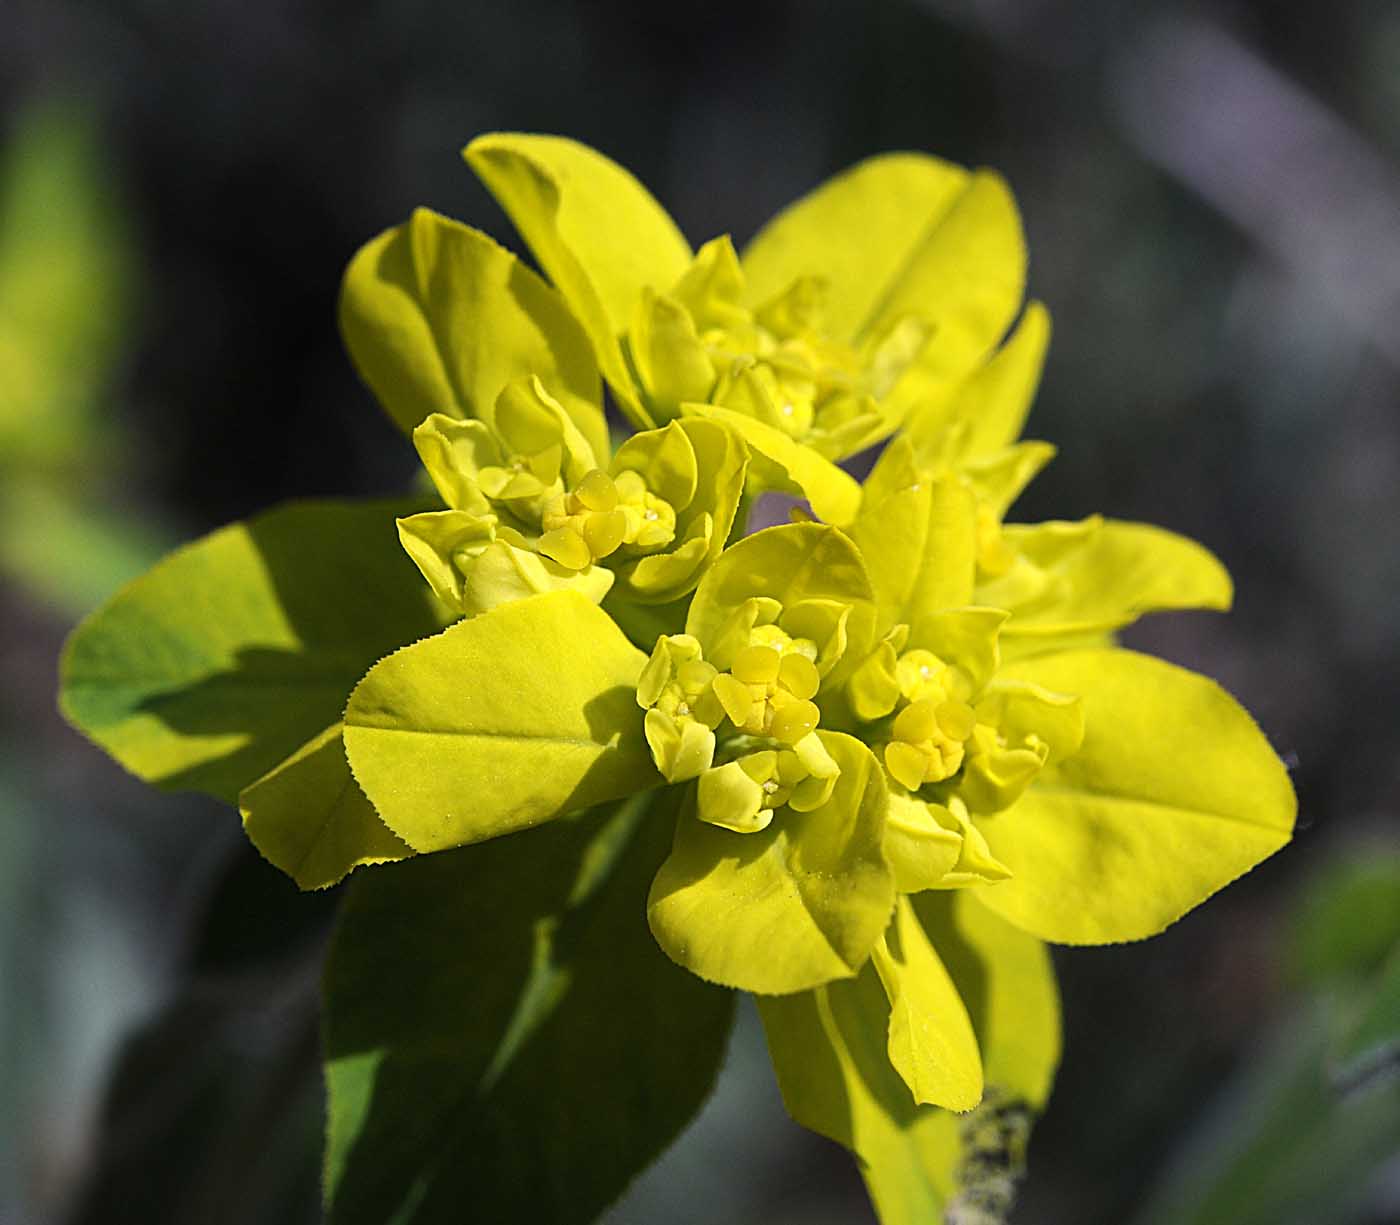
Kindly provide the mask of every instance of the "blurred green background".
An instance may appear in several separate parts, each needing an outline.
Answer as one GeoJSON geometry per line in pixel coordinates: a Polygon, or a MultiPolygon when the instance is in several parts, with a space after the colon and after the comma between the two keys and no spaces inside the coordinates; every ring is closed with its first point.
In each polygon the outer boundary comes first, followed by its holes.
{"type": "MultiPolygon", "coordinates": [[[[58,645],[74,620],[169,545],[290,496],[394,493],[415,470],[413,454],[353,378],[333,326],[338,276],[356,246],[422,202],[515,242],[456,154],[470,136],[495,127],[562,132],[590,142],[636,171],[696,240],[727,230],[742,242],[777,208],[854,159],[910,147],[1002,170],[1019,197],[1031,243],[1031,292],[1049,303],[1057,330],[1031,432],[1061,449],[1012,517],[1077,517],[1094,511],[1152,521],[1202,539],[1237,578],[1235,612],[1161,617],[1130,631],[1129,642],[1216,676],[1244,701],[1294,770],[1303,815],[1294,845],[1151,943],[1060,954],[1067,1046],[1056,1096],[1035,1134],[1015,1222],[1075,1223],[1400,1222],[1400,453],[1400,8],[1389,2],[1008,0],[651,4],[517,0],[510,4],[9,0],[0,42],[0,813],[0,1223],[314,1221],[320,1112],[315,987],[333,896],[303,896],[245,846],[231,810],[140,786],[61,725],[52,706],[58,645]]],[[[720,1090],[692,1132],[610,1215],[610,1224],[870,1221],[858,1179],[845,1156],[785,1121],[752,1014],[744,1012],[720,1090]]]]}

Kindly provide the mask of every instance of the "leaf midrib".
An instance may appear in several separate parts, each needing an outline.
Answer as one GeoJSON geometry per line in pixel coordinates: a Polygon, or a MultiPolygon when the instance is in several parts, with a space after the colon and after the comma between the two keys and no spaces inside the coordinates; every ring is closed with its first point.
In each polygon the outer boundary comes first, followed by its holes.
{"type": "Polygon", "coordinates": [[[1222,813],[1209,809],[1161,801],[1114,791],[1093,791],[1083,788],[1036,782],[1028,791],[1028,796],[1043,795],[1062,796],[1077,799],[1088,798],[1143,807],[1169,814],[1185,813],[1282,834],[1288,832],[1288,828],[1228,813],[1222,813]]]}

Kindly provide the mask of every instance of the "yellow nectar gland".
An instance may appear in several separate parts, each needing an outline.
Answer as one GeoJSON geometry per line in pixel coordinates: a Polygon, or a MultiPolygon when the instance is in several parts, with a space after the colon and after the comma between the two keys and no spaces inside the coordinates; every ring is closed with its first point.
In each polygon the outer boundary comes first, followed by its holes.
{"type": "Polygon", "coordinates": [[[819,688],[820,676],[812,660],[796,650],[784,653],[774,646],[758,644],[742,648],[734,658],[729,672],[717,674],[712,683],[713,691],[736,728],[751,735],[768,737],[789,745],[795,744],[817,728],[820,712],[812,699],[819,688]]]}
{"type": "Polygon", "coordinates": [[[541,518],[542,534],[537,545],[538,551],[567,569],[584,570],[594,562],[615,552],[624,542],[627,529],[627,515],[621,507],[618,489],[612,478],[600,469],[594,469],[585,475],[573,491],[557,495],[546,504],[541,518]]]}

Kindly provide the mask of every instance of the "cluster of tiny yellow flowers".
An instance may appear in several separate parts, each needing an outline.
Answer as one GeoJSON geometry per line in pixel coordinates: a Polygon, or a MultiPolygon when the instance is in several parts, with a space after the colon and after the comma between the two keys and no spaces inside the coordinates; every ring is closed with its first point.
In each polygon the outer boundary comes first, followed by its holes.
{"type": "Polygon", "coordinates": [[[776,646],[757,643],[741,649],[734,660],[728,673],[718,673],[711,682],[715,694],[736,729],[753,736],[766,736],[787,745],[795,744],[815,729],[820,719],[820,711],[811,699],[817,693],[820,678],[813,660],[796,648],[782,653],[776,646]]]}
{"type": "Polygon", "coordinates": [[[544,505],[540,518],[542,533],[536,546],[538,551],[569,570],[581,570],[627,546],[642,554],[668,545],[675,538],[676,512],[668,502],[649,491],[641,475],[626,469],[614,478],[599,468],[588,472],[572,491],[555,493],[544,505]]]}

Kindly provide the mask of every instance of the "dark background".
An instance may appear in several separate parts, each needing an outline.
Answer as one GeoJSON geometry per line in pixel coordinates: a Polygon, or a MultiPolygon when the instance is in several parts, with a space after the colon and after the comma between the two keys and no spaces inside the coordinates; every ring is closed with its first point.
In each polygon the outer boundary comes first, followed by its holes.
{"type": "MultiPolygon", "coordinates": [[[[126,257],[123,292],[108,309],[115,340],[75,454],[44,475],[139,556],[290,496],[393,493],[412,475],[415,457],[352,376],[333,325],[338,276],[357,245],[423,203],[519,244],[457,154],[473,134],[499,128],[561,132],[589,142],[635,171],[697,242],[725,230],[742,243],[776,209],[851,161],[905,147],[1002,170],[1018,196],[1030,240],[1030,292],[1050,305],[1056,335],[1029,433],[1061,448],[1012,518],[1071,518],[1097,511],[1185,531],[1218,552],[1238,582],[1233,614],[1162,617],[1131,631],[1130,642],[1219,678],[1251,710],[1293,769],[1301,801],[1301,833],[1283,853],[1148,945],[1057,953],[1066,1007],[1066,1055],[1055,1099],[1035,1136],[1019,1222],[1123,1222],[1196,1170],[1252,1069],[1316,1041],[1315,1002],[1288,970],[1301,899],[1332,863],[1400,851],[1400,171],[1400,9],[1388,2],[1112,3],[1107,0],[880,0],[874,3],[327,3],[10,0],[0,6],[0,146],[55,104],[93,134],[91,166],[126,257]]],[[[54,584],[12,570],[0,602],[0,1222],[313,1220],[319,1114],[314,1005],[317,954],[334,898],[303,897],[245,846],[230,810],[141,787],[58,722],[51,697],[61,635],[90,600],[70,588],[87,560],[53,541],[54,584]]],[[[785,1122],[751,1015],[745,1014],[722,1089],[694,1135],[615,1212],[615,1223],[868,1220],[850,1162],[785,1122]]],[[[1337,1171],[1331,1220],[1400,1221],[1400,1140],[1385,1136],[1365,1171],[1337,1171]]],[[[44,541],[42,525],[15,512],[8,531],[44,541]]]]}

